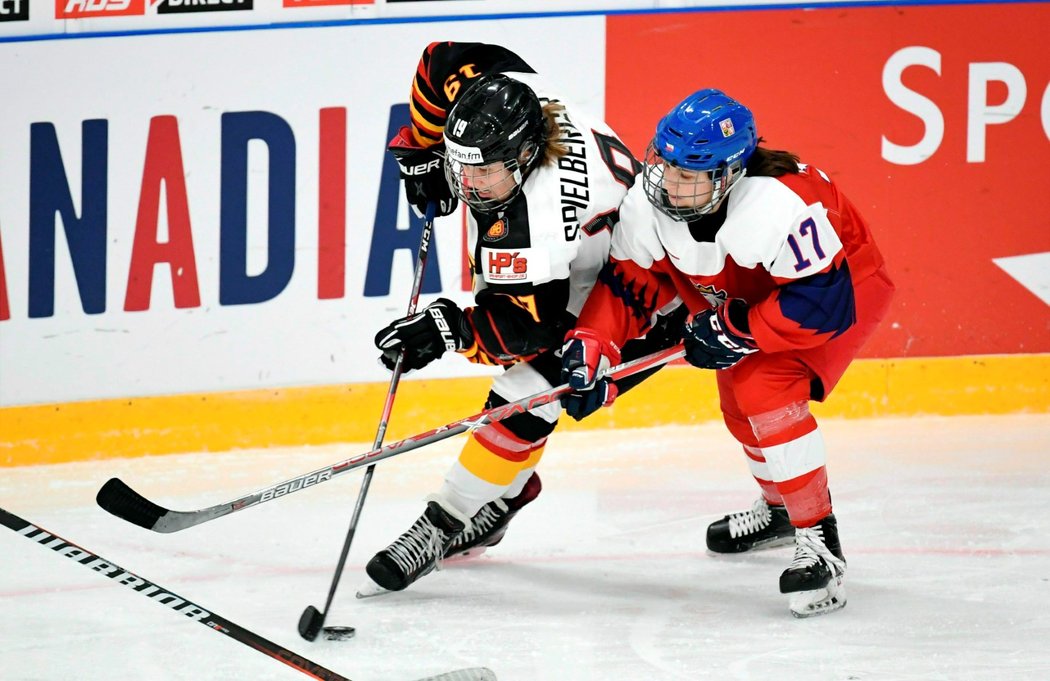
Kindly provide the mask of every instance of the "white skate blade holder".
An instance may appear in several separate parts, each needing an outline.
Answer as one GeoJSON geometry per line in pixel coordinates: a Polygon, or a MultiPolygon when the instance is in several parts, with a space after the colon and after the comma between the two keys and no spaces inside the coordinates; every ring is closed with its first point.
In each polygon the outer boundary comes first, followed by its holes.
{"type": "Polygon", "coordinates": [[[356,598],[363,599],[379,596],[391,593],[390,591],[380,586],[371,580],[366,578],[360,585],[356,592],[356,598]]]}
{"type": "Polygon", "coordinates": [[[824,588],[792,593],[789,597],[789,607],[794,617],[799,618],[806,618],[826,614],[843,608],[846,603],[846,593],[842,575],[832,579],[824,588]]]}

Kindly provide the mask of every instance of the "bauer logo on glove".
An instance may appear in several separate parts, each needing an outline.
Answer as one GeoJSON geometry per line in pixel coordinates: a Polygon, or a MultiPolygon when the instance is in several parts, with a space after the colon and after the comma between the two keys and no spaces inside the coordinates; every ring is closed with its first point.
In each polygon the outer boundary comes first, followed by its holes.
{"type": "Polygon", "coordinates": [[[441,146],[421,147],[418,142],[414,139],[410,128],[404,125],[390,142],[388,148],[398,162],[401,177],[405,184],[406,196],[417,216],[424,217],[428,203],[433,202],[436,207],[436,217],[452,214],[458,206],[458,200],[453,194],[445,176],[445,164],[444,151],[441,146]]]}
{"type": "Polygon", "coordinates": [[[375,345],[383,352],[379,359],[386,368],[393,370],[399,355],[404,352],[404,368],[409,371],[422,368],[440,357],[447,351],[459,351],[471,345],[472,337],[462,312],[454,302],[442,297],[416,314],[394,321],[375,335],[375,345]]]}

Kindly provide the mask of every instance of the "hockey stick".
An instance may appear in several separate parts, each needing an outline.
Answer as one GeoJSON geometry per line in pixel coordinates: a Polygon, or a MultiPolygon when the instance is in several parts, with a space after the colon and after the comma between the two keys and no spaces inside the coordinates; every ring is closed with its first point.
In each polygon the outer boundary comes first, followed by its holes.
{"type": "MultiPolygon", "coordinates": [[[[313,642],[321,631],[330,608],[343,571],[375,469],[375,464],[371,464],[365,471],[352,516],[328,593],[324,609],[320,612],[314,605],[308,605],[303,612],[298,623],[298,630],[302,638],[313,642]]],[[[421,289],[424,270],[428,256],[430,240],[437,207],[434,202],[428,202],[414,272],[414,277],[406,316],[412,316],[416,310],[421,289]]],[[[380,448],[383,442],[397,389],[402,372],[405,353],[403,348],[395,361],[382,413],[373,444],[373,450],[380,448]]],[[[345,635],[353,635],[353,627],[341,628],[341,633],[345,635]]]]}
{"type": "MultiPolygon", "coordinates": [[[[347,678],[299,655],[195,604],[156,584],[118,566],[114,563],[60,537],[5,510],[0,507],[0,523],[20,535],[113,580],[117,583],[128,587],[190,619],[194,620],[251,648],[310,676],[323,681],[352,681],[347,678]]],[[[496,681],[495,673],[484,667],[472,667],[429,676],[417,681],[496,681]]]]}
{"type": "MultiPolygon", "coordinates": [[[[312,678],[327,681],[350,681],[349,679],[256,634],[150,581],[120,567],[116,564],[0,508],[0,523],[22,536],[82,565],[159,603],[165,605],[181,615],[204,625],[301,672],[312,678]]],[[[468,678],[486,678],[480,676],[468,678]]]]}
{"type": "MultiPolygon", "coordinates": [[[[571,390],[566,383],[510,403],[492,408],[439,427],[352,457],[332,465],[299,476],[228,502],[194,511],[175,511],[164,508],[148,500],[117,478],[112,478],[99,489],[96,499],[99,506],[114,515],[143,528],[162,533],[173,533],[320,484],[357,468],[375,463],[451,437],[468,430],[481,427],[556,401],[571,390]]],[[[614,367],[607,373],[612,379],[619,379],[658,367],[685,355],[681,344],[614,367]]]]}

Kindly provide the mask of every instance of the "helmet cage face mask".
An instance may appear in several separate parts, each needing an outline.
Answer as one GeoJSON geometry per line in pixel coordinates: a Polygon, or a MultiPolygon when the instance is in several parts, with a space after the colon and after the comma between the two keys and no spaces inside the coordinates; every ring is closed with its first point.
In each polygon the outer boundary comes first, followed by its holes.
{"type": "Polygon", "coordinates": [[[468,206],[482,213],[494,213],[507,206],[521,192],[529,171],[537,155],[537,149],[535,143],[526,143],[518,158],[486,161],[478,148],[463,147],[446,138],[446,154],[445,173],[446,179],[453,193],[468,206]],[[483,159],[479,162],[468,163],[463,159],[483,159]]]}
{"type": "Polygon", "coordinates": [[[646,153],[646,163],[643,173],[643,184],[649,201],[659,210],[675,220],[690,221],[712,212],[745,175],[747,163],[757,147],[758,139],[753,116],[748,108],[716,89],[705,89],[694,93],[675,106],[659,123],[646,153]],[[690,173],[697,173],[697,181],[690,193],[689,181],[677,178],[669,193],[668,166],[690,173]]]}
{"type": "Polygon", "coordinates": [[[444,136],[446,151],[445,175],[450,188],[456,196],[468,206],[482,213],[493,213],[505,208],[521,191],[530,171],[540,160],[547,131],[541,103],[530,87],[522,82],[501,74],[482,76],[472,83],[453,106],[445,123],[444,136]]]}
{"type": "Polygon", "coordinates": [[[723,164],[711,170],[694,170],[680,167],[666,160],[657,151],[651,142],[647,149],[643,174],[643,184],[648,200],[661,212],[677,221],[692,221],[712,212],[746,174],[746,169],[738,160],[729,165],[723,164]],[[665,186],[665,170],[668,164],[696,175],[692,182],[680,179],[675,182],[675,199],[673,203],[665,186]]]}

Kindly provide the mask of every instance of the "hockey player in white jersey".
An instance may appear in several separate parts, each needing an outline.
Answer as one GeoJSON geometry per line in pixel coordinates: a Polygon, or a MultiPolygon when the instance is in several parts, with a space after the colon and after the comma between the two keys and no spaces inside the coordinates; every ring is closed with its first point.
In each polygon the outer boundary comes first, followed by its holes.
{"type": "MultiPolygon", "coordinates": [[[[427,48],[417,70],[412,91],[412,128],[404,128],[390,146],[402,167],[408,198],[420,210],[430,200],[446,215],[461,200],[469,210],[467,248],[473,268],[475,304],[462,310],[449,299],[440,299],[415,315],[392,322],[375,336],[384,363],[391,368],[403,349],[406,369],[419,369],[451,350],[474,362],[507,367],[494,381],[485,407],[497,406],[558,385],[561,365],[557,352],[608,257],[611,230],[619,205],[641,166],[607,125],[543,90],[533,70],[513,53],[499,46],[468,43],[434,43],[427,48]]],[[[370,560],[366,569],[371,579],[386,590],[401,590],[436,567],[442,558],[480,550],[500,542],[511,518],[540,493],[541,485],[535,470],[561,411],[557,403],[472,431],[463,450],[418,520],[400,537],[370,560]]],[[[654,333],[624,351],[637,357],[675,341],[654,333]]]]}

